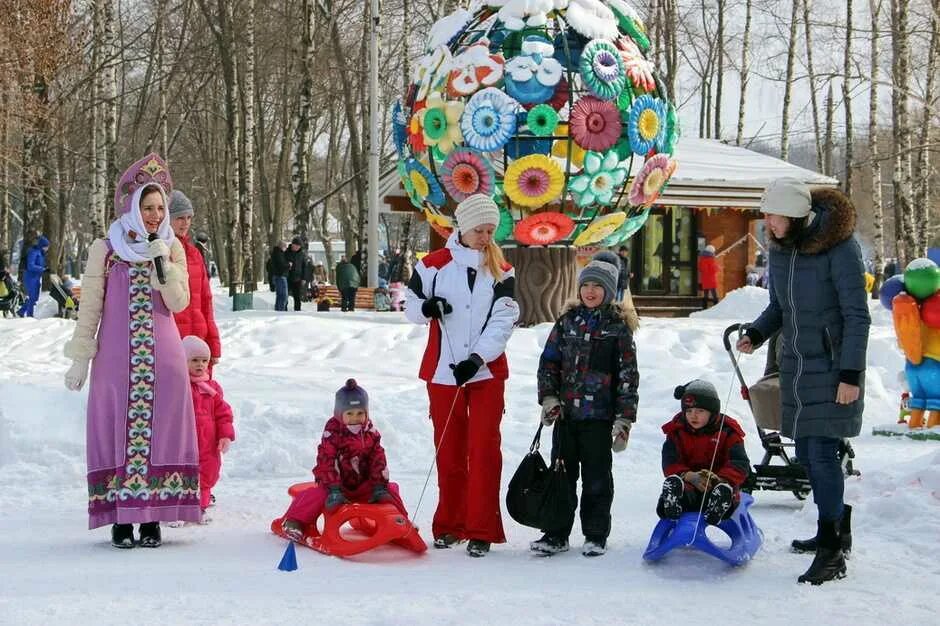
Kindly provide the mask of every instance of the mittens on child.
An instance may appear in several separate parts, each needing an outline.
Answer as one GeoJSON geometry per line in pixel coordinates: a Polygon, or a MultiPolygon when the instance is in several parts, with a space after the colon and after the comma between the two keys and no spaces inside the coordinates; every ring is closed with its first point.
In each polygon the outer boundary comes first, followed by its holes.
{"type": "Polygon", "coordinates": [[[611,447],[612,451],[619,453],[626,449],[630,433],[633,423],[628,420],[620,418],[615,420],[612,427],[612,442],[611,447]]]}
{"type": "Polygon", "coordinates": [[[345,495],[342,492],[341,488],[337,486],[330,487],[328,496],[327,496],[324,508],[325,512],[329,514],[335,511],[339,507],[349,502],[345,495]]]}
{"type": "Polygon", "coordinates": [[[559,399],[554,396],[546,396],[542,402],[541,419],[543,426],[552,426],[561,416],[561,405],[559,399]]]}

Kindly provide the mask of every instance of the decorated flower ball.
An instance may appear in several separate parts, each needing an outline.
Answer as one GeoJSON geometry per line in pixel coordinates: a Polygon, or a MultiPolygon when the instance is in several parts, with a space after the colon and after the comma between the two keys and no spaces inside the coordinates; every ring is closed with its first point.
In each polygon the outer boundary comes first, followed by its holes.
{"type": "Polygon", "coordinates": [[[677,167],[672,155],[679,135],[676,115],[647,56],[651,45],[638,14],[626,0],[478,0],[474,14],[462,8],[434,23],[409,89],[393,111],[393,136],[398,156],[398,171],[411,202],[434,220],[437,229],[460,201],[476,193],[491,196],[501,209],[497,241],[525,245],[575,244],[581,246],[620,244],[638,230],[677,167]]]}
{"type": "Polygon", "coordinates": [[[904,287],[907,292],[919,300],[927,298],[932,295],[940,289],[940,269],[935,262],[926,258],[919,258],[910,262],[904,272],[904,287]]]}

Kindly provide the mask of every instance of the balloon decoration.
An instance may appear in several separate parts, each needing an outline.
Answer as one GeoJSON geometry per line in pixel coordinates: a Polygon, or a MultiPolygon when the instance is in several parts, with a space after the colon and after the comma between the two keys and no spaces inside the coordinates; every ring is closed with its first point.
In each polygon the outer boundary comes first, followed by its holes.
{"type": "Polygon", "coordinates": [[[910,412],[908,424],[911,429],[940,427],[940,269],[931,259],[919,258],[910,262],[903,274],[891,277],[883,284],[879,298],[883,306],[892,311],[895,333],[906,360],[904,375],[910,388],[909,406],[910,412]],[[925,412],[929,413],[925,423],[925,412]]]}
{"type": "Polygon", "coordinates": [[[502,209],[497,241],[522,245],[601,243],[610,247],[625,241],[645,222],[648,211],[677,169],[672,155],[679,134],[676,114],[647,56],[651,44],[637,12],[624,0],[480,0],[473,14],[461,8],[434,24],[408,93],[393,110],[393,136],[398,154],[398,170],[411,202],[428,216],[432,226],[442,234],[454,227],[448,218],[458,202],[479,192],[492,197],[502,209]]]}

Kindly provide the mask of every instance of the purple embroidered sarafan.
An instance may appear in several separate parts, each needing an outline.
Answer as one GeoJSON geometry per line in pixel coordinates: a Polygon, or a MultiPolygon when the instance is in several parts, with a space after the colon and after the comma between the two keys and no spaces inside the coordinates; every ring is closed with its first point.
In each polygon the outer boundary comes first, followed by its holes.
{"type": "Polygon", "coordinates": [[[120,178],[115,189],[114,202],[115,215],[118,217],[129,212],[131,208],[131,198],[137,189],[148,184],[157,184],[163,188],[165,194],[169,196],[173,188],[173,182],[166,162],[157,153],[150,153],[130,166],[120,178]]]}

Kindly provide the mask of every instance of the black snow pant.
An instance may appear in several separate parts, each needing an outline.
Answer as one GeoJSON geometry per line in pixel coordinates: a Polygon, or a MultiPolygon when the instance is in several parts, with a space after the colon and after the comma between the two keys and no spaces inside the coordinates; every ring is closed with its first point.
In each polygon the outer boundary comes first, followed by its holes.
{"type": "Polygon", "coordinates": [[[293,307],[294,311],[300,311],[302,302],[302,291],[303,283],[302,279],[297,281],[291,281],[289,284],[290,294],[293,299],[293,307]]]}
{"type": "MultiPolygon", "coordinates": [[[[609,421],[592,419],[556,423],[553,429],[552,450],[552,464],[560,455],[564,462],[569,482],[570,491],[573,495],[572,502],[577,502],[577,484],[580,475],[582,485],[580,504],[580,517],[582,531],[586,539],[607,539],[611,528],[611,509],[614,491],[612,470],[611,431],[612,425],[609,421]]],[[[541,529],[546,533],[559,538],[568,538],[572,530],[575,516],[575,508],[571,508],[567,524],[563,528],[541,529]]]]}
{"type": "Polygon", "coordinates": [[[358,288],[354,287],[341,289],[341,311],[354,311],[355,307],[356,295],[358,288]]]}

